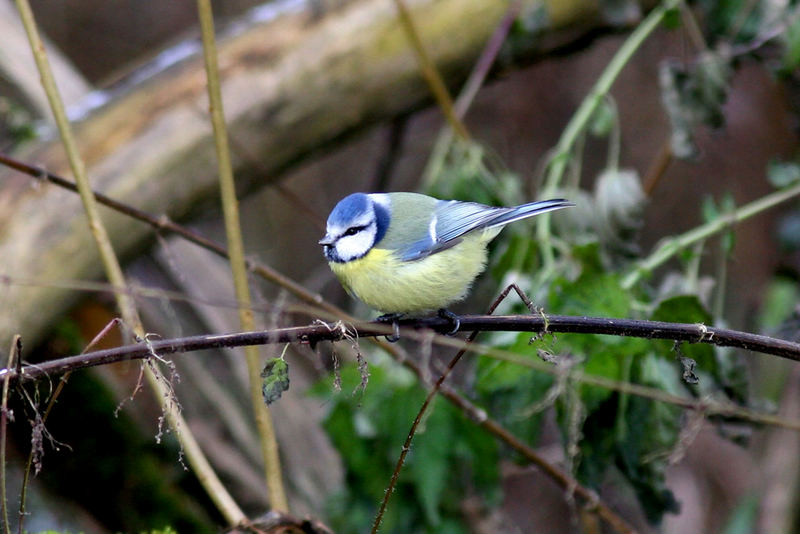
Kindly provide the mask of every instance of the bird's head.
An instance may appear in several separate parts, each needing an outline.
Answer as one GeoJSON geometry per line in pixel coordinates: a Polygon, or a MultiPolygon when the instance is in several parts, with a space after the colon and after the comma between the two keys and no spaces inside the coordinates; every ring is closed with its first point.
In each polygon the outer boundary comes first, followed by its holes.
{"type": "Polygon", "coordinates": [[[318,243],[323,246],[323,252],[327,260],[331,262],[343,263],[355,260],[365,256],[374,245],[380,241],[389,226],[390,216],[389,198],[385,195],[375,194],[354,193],[341,200],[335,207],[330,214],[327,221],[326,234],[318,243]]]}

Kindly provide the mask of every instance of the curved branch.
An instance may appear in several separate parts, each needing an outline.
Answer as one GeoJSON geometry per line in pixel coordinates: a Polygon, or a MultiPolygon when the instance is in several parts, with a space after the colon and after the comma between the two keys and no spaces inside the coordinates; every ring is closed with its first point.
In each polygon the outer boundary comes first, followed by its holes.
{"type": "MultiPolygon", "coordinates": [[[[488,315],[460,315],[461,331],[501,331],[530,332],[536,334],[559,333],[599,334],[656,339],[667,339],[682,342],[711,344],[739,348],[776,356],[800,362],[800,343],[750,333],[698,324],[676,323],[629,319],[552,315],[535,315],[492,316],[488,315]]],[[[20,379],[27,381],[78,369],[133,359],[142,359],[154,354],[163,355],[226,347],[300,342],[314,344],[323,341],[340,341],[347,338],[389,335],[392,327],[375,321],[347,327],[341,322],[335,325],[321,324],[261,331],[196,336],[152,341],[82,354],[24,366],[19,374],[16,369],[0,369],[0,377],[8,376],[12,380],[20,379]]],[[[453,328],[448,318],[431,317],[427,318],[400,320],[401,332],[410,337],[416,337],[414,330],[428,328],[442,334],[453,328]]]]}

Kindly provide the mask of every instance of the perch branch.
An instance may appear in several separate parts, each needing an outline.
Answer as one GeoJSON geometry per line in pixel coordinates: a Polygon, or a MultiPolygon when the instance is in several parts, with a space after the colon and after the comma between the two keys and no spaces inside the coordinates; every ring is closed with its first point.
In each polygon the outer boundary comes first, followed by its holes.
{"type": "MultiPolygon", "coordinates": [[[[667,339],[682,342],[711,344],[739,348],[800,362],[800,344],[766,336],[699,324],[675,323],[641,320],[555,315],[540,316],[522,315],[495,316],[483,315],[464,315],[459,317],[462,332],[481,331],[501,331],[530,332],[534,334],[557,333],[598,334],[657,339],[667,339]]],[[[148,346],[136,344],[98,351],[25,366],[19,374],[16,369],[0,369],[0,378],[8,375],[12,381],[20,378],[25,381],[63,373],[67,371],[126,360],[145,358],[153,354],[164,355],[210,349],[236,347],[257,344],[273,344],[299,342],[316,343],[323,341],[339,341],[356,335],[360,338],[391,334],[391,327],[377,322],[357,324],[358,330],[345,327],[331,328],[327,323],[262,331],[196,336],[162,340],[151,340],[148,346]]],[[[429,328],[442,334],[453,328],[448,319],[430,318],[400,320],[401,334],[413,338],[418,337],[415,329],[429,328]]],[[[464,342],[453,339],[452,343],[459,346],[464,342]]]]}

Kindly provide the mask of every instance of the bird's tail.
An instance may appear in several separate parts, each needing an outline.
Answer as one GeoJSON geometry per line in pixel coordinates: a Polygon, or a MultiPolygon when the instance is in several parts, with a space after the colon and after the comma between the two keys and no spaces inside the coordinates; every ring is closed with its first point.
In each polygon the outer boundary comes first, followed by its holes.
{"type": "Polygon", "coordinates": [[[503,226],[512,222],[544,213],[561,209],[575,206],[574,202],[564,199],[549,199],[551,200],[538,201],[517,206],[501,213],[487,224],[485,228],[488,229],[503,226]]]}

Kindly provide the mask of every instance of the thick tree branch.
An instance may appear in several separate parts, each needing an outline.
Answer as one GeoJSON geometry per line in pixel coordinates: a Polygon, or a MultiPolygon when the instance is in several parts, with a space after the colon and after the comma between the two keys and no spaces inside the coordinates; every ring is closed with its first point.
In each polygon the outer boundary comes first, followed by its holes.
{"type": "MultiPolygon", "coordinates": [[[[465,315],[460,317],[462,331],[503,331],[530,332],[534,334],[561,333],[597,334],[658,339],[668,339],[681,342],[704,343],[745,349],[800,362],[800,344],[766,336],[699,324],[673,323],[641,320],[553,315],[542,315],[537,316],[527,315],[493,316],[485,315],[465,315]]],[[[377,322],[359,324],[356,328],[339,323],[334,325],[322,324],[262,331],[196,336],[163,340],[150,340],[146,343],[119,347],[23,366],[21,374],[25,381],[63,373],[67,371],[133,359],[142,359],[154,354],[163,355],[226,347],[300,342],[313,344],[322,341],[339,341],[356,337],[367,337],[391,334],[391,327],[377,322]]],[[[400,320],[401,334],[415,338],[414,329],[429,328],[439,333],[447,332],[452,326],[449,320],[436,317],[400,320]]],[[[12,381],[18,378],[16,369],[1,369],[0,378],[7,375],[12,381]]]]}

